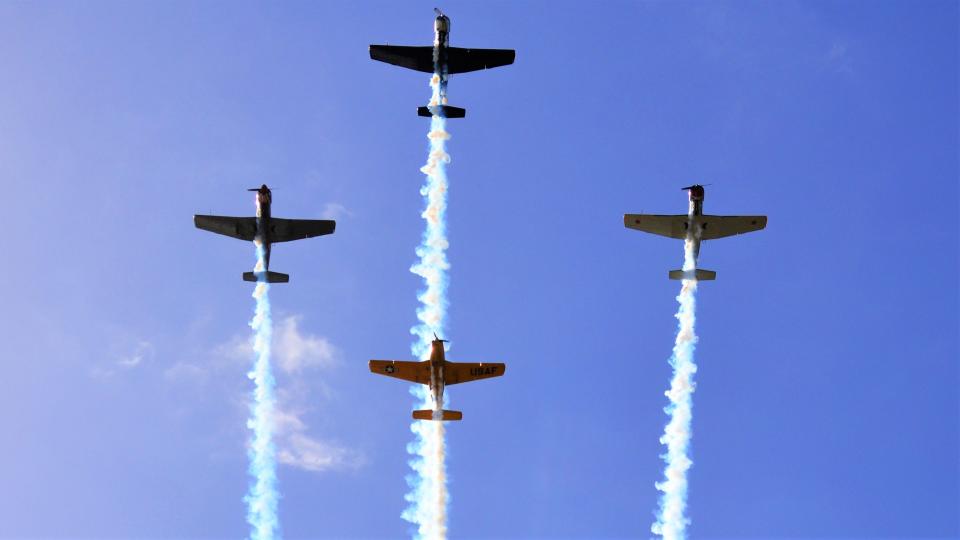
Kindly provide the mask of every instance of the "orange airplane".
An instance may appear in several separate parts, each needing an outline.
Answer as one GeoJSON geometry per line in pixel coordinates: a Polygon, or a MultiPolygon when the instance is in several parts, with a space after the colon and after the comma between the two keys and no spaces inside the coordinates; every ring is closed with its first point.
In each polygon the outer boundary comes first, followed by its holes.
{"type": "Polygon", "coordinates": [[[414,419],[450,421],[462,419],[462,412],[441,409],[444,386],[488,378],[502,376],[506,366],[502,363],[456,363],[445,360],[444,340],[435,337],[432,342],[430,360],[418,361],[373,360],[369,362],[369,370],[373,373],[401,379],[416,383],[429,385],[433,398],[434,410],[415,410],[412,415],[414,419]]]}

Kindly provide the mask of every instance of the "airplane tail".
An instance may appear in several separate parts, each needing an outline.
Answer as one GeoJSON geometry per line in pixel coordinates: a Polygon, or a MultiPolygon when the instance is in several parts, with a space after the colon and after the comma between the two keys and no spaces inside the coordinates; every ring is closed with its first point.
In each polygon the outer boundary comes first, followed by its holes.
{"type": "Polygon", "coordinates": [[[462,411],[444,410],[438,410],[436,411],[428,409],[426,410],[416,410],[412,412],[413,419],[424,420],[458,421],[462,419],[462,411]]]}
{"type": "Polygon", "coordinates": [[[715,280],[716,276],[716,272],[714,271],[701,269],[697,269],[692,271],[675,270],[669,271],[669,279],[674,280],[696,280],[700,281],[715,280]]]}
{"type": "Polygon", "coordinates": [[[418,115],[422,117],[431,117],[434,113],[445,118],[465,118],[465,109],[446,105],[418,106],[418,115]]]}
{"type": "MultiPolygon", "coordinates": [[[[265,272],[265,280],[267,283],[289,283],[289,275],[282,273],[270,271],[265,272]]],[[[264,274],[261,272],[243,272],[243,280],[249,282],[258,282],[258,274],[264,274]]]]}

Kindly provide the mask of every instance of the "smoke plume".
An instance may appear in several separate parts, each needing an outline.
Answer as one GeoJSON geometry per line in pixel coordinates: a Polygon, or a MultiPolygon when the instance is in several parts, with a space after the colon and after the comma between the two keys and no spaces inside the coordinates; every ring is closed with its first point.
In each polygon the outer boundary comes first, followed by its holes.
{"type": "MultiPolygon", "coordinates": [[[[252,432],[252,439],[248,448],[250,484],[247,494],[244,499],[247,504],[247,520],[251,527],[251,540],[272,540],[279,537],[279,525],[277,510],[279,497],[276,472],[276,450],[272,439],[275,402],[274,390],[275,382],[271,369],[270,356],[272,325],[268,292],[269,286],[265,279],[265,252],[261,240],[258,236],[255,240],[257,257],[256,272],[259,278],[252,297],[256,300],[255,314],[250,323],[253,332],[254,364],[248,375],[255,385],[247,426],[252,432]]],[[[259,220],[260,212],[259,205],[257,213],[259,220]]]]}
{"type": "MultiPolygon", "coordinates": [[[[679,324],[672,355],[669,361],[673,371],[670,389],[664,393],[671,401],[665,409],[670,418],[659,441],[668,448],[662,457],[666,463],[663,480],[654,484],[661,493],[657,521],[651,527],[652,532],[668,540],[680,540],[686,538],[686,528],[690,521],[685,515],[687,500],[687,471],[693,465],[689,455],[692,415],[692,396],[695,389],[694,376],[697,370],[694,355],[697,338],[695,331],[696,280],[683,280],[680,293],[677,297],[679,307],[676,314],[679,324]]],[[[690,226],[685,243],[684,272],[692,272],[696,269],[695,235],[700,233],[690,226]]],[[[691,222],[693,217],[691,204],[691,222]]]]}
{"type": "MultiPolygon", "coordinates": [[[[417,311],[418,324],[410,330],[417,338],[410,348],[419,359],[428,359],[433,335],[444,336],[448,301],[446,296],[449,264],[446,257],[448,242],[446,235],[447,183],[446,166],[451,159],[446,152],[446,142],[450,137],[446,130],[446,119],[434,113],[428,137],[430,144],[428,162],[420,169],[426,176],[421,192],[425,202],[425,208],[421,215],[426,223],[421,242],[416,251],[419,261],[410,268],[412,272],[422,277],[425,287],[418,295],[420,305],[417,311]]],[[[445,446],[445,430],[443,422],[414,420],[410,427],[416,438],[407,448],[413,473],[407,477],[410,490],[406,496],[409,505],[401,516],[418,527],[413,537],[419,539],[442,539],[447,537],[447,509],[449,498],[446,481],[445,446]]],[[[411,387],[411,392],[418,400],[417,409],[440,409],[444,404],[434,403],[431,393],[422,384],[411,387]]],[[[446,100],[441,96],[440,77],[435,74],[431,81],[432,94],[431,105],[437,105],[446,100]]]]}

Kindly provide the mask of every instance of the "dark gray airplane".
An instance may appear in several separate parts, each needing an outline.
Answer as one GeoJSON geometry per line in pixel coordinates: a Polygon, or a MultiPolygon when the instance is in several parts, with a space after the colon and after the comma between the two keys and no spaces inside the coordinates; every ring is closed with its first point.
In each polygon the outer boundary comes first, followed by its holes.
{"type": "MultiPolygon", "coordinates": [[[[624,227],[676,239],[685,240],[689,238],[693,243],[694,260],[698,259],[701,241],[717,239],[761,230],[765,228],[768,216],[720,216],[703,214],[703,202],[705,198],[704,186],[695,184],[681,189],[689,191],[689,214],[679,215],[624,214],[624,227]]],[[[715,271],[696,268],[692,271],[672,270],[668,273],[670,280],[713,280],[717,277],[715,271]]]]}
{"type": "Polygon", "coordinates": [[[272,243],[297,240],[330,234],[334,233],[336,224],[334,220],[311,220],[272,218],[271,213],[272,193],[265,183],[260,188],[254,188],[247,190],[257,192],[258,217],[237,217],[202,215],[194,215],[194,221],[197,228],[243,240],[252,241],[259,239],[265,252],[265,267],[263,272],[243,272],[243,281],[257,282],[259,277],[270,283],[289,283],[289,274],[269,271],[271,248],[272,243]]]}
{"type": "Polygon", "coordinates": [[[439,10],[435,8],[437,16],[435,20],[435,40],[433,46],[411,46],[371,45],[369,49],[371,59],[380,61],[418,71],[435,74],[439,78],[440,94],[439,103],[418,107],[418,116],[430,117],[434,114],[447,118],[464,118],[465,109],[447,105],[446,89],[449,75],[497,67],[512,64],[515,58],[515,51],[507,49],[473,49],[449,47],[450,19],[439,10]]]}

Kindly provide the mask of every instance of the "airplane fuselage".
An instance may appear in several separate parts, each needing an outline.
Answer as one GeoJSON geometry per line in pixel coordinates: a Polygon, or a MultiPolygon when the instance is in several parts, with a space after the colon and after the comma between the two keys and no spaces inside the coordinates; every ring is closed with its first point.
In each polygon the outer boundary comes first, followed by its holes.
{"type": "Polygon", "coordinates": [[[257,237],[263,246],[265,263],[264,271],[268,271],[269,267],[271,250],[270,226],[271,216],[272,194],[266,185],[262,185],[257,192],[257,196],[256,200],[257,206],[257,237]]]}
{"type": "Polygon", "coordinates": [[[686,227],[688,231],[688,237],[693,244],[694,262],[698,258],[701,244],[701,235],[702,231],[700,218],[703,214],[703,203],[705,196],[705,191],[702,185],[693,185],[688,188],[689,194],[689,215],[686,227]],[[692,230],[693,234],[689,234],[692,230]]]}
{"type": "Polygon", "coordinates": [[[429,386],[434,402],[434,407],[437,411],[443,407],[444,379],[445,352],[442,340],[437,339],[432,342],[430,359],[430,382],[429,386]]]}
{"type": "Polygon", "coordinates": [[[434,73],[439,78],[440,98],[439,106],[447,103],[446,92],[448,77],[448,55],[450,24],[450,19],[444,15],[440,14],[435,20],[435,34],[433,58],[434,62],[434,73]]]}

